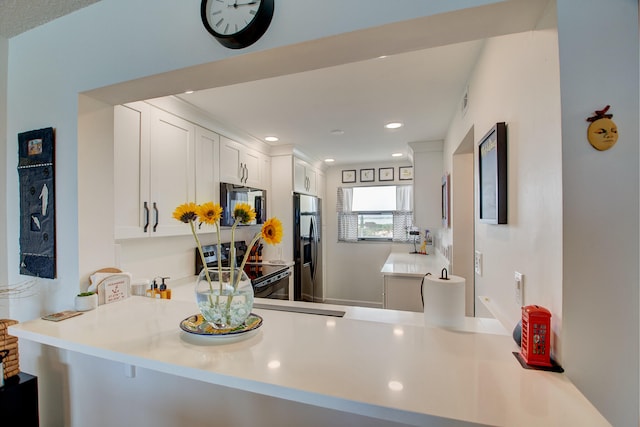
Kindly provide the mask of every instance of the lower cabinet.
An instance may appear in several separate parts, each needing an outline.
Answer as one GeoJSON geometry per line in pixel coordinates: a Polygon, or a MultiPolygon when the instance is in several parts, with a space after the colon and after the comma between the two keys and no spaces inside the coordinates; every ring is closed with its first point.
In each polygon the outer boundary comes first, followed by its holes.
{"type": "Polygon", "coordinates": [[[416,277],[393,275],[384,275],[384,291],[383,308],[388,309],[419,312],[423,312],[423,307],[421,290],[422,282],[422,277],[416,277]]]}
{"type": "Polygon", "coordinates": [[[37,377],[21,372],[19,374],[6,379],[4,386],[0,387],[0,424],[4,426],[37,427],[39,423],[38,398],[38,392],[37,377]]]}

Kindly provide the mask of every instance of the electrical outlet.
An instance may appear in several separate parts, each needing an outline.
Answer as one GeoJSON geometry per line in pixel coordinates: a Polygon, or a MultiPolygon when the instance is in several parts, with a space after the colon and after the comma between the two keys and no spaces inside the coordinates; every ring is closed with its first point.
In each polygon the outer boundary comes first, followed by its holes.
{"type": "Polygon", "coordinates": [[[479,275],[480,276],[482,276],[482,253],[479,251],[475,251],[474,263],[474,267],[475,273],[479,275]]]}
{"type": "Polygon", "coordinates": [[[523,305],[524,287],[524,275],[521,273],[516,271],[514,275],[515,283],[515,301],[518,305],[522,306],[523,305]]]}

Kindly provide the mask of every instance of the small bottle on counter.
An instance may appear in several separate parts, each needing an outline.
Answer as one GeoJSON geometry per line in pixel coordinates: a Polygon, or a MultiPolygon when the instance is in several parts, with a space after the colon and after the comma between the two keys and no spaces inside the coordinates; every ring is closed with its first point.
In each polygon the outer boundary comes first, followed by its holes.
{"type": "Polygon", "coordinates": [[[145,295],[146,297],[150,297],[153,298],[154,296],[154,287],[157,287],[155,278],[153,280],[149,288],[149,289],[146,290],[145,295]]]}
{"type": "Polygon", "coordinates": [[[162,282],[160,286],[159,291],[161,299],[171,299],[171,289],[168,288],[165,282],[166,279],[169,279],[169,277],[162,277],[162,282]]]}

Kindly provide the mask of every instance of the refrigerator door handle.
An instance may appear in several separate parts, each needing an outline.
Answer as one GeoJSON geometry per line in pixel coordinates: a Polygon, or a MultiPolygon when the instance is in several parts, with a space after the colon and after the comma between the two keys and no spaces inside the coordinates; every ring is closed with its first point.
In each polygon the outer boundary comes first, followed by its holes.
{"type": "Polygon", "coordinates": [[[317,259],[317,241],[315,229],[315,223],[314,218],[312,215],[310,218],[310,224],[309,239],[312,246],[311,253],[311,277],[315,282],[315,275],[317,259]]]}

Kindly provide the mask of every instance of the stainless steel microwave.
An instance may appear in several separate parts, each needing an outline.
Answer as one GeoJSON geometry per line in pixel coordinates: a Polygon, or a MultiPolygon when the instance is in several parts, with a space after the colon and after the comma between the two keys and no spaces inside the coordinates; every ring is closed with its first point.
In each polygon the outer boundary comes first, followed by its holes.
{"type": "Polygon", "coordinates": [[[246,225],[263,224],[266,220],[266,190],[254,188],[228,183],[220,183],[220,203],[223,209],[222,217],[220,222],[221,226],[232,226],[233,222],[232,213],[237,203],[247,203],[256,211],[256,220],[246,225]]]}

